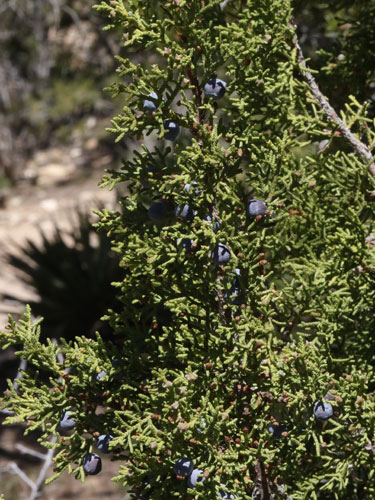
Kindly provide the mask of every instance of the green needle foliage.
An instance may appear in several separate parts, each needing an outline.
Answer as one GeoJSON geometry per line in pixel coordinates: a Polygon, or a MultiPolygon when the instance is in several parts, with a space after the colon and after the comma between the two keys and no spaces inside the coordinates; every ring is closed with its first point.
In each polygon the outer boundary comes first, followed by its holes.
{"type": "MultiPolygon", "coordinates": [[[[82,456],[93,451],[98,434],[112,434],[110,450],[120,466],[116,481],[129,487],[134,498],[169,499],[261,498],[286,499],[375,499],[375,411],[374,252],[370,244],[374,218],[374,181],[367,166],[342,138],[335,123],[328,122],[305,81],[295,49],[291,4],[285,0],[261,2],[233,0],[225,5],[215,0],[134,1],[111,0],[96,7],[109,18],[109,27],[123,31],[129,58],[119,59],[122,82],[110,88],[126,102],[121,114],[113,118],[111,129],[120,141],[127,136],[139,140],[139,145],[118,171],[108,171],[102,186],[128,185],[129,193],[121,199],[122,212],[103,210],[97,227],[108,232],[126,275],[118,285],[121,311],[108,313],[108,321],[121,342],[107,342],[79,337],[72,343],[39,343],[39,322],[32,324],[29,309],[17,326],[12,319],[0,338],[2,347],[22,343],[20,355],[30,362],[16,392],[10,381],[2,404],[16,413],[7,422],[29,422],[29,429],[42,428],[44,444],[57,448],[55,478],[67,469],[83,479],[82,456]],[[203,478],[191,489],[188,480],[174,472],[174,464],[182,457],[190,459],[203,478]],[[227,83],[225,96],[217,100],[204,96],[204,85],[215,76],[227,83]],[[174,120],[182,129],[175,143],[163,139],[165,120],[174,120]],[[63,410],[71,410],[76,424],[67,437],[58,426],[63,410]],[[212,254],[219,243],[228,246],[231,258],[224,266],[213,262],[212,254]],[[268,211],[252,219],[247,210],[251,198],[265,201],[268,211]],[[333,407],[327,419],[315,418],[313,410],[317,401],[333,407]],[[195,210],[193,219],[174,215],[174,209],[188,204],[195,210]],[[163,202],[163,217],[150,217],[148,210],[152,202],[163,202]],[[154,112],[142,109],[149,93],[156,92],[154,112]],[[41,369],[50,371],[50,384],[40,384],[37,373],[41,369]],[[157,145],[147,147],[141,140],[146,134],[152,137],[157,145]],[[139,63],[139,51],[146,53],[149,62],[139,63]],[[57,444],[47,444],[51,434],[58,436],[57,444]],[[186,238],[192,245],[180,245],[186,238]]],[[[341,119],[354,132],[364,128],[370,149],[375,142],[374,123],[368,116],[366,106],[349,96],[341,119]]]]}

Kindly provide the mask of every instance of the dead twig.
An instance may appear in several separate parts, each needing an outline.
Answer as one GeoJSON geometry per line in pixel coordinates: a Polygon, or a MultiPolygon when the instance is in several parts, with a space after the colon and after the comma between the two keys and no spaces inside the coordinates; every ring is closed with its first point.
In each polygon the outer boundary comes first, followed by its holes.
{"type": "Polygon", "coordinates": [[[21,454],[28,455],[32,456],[41,460],[43,460],[45,459],[45,455],[44,454],[32,449],[25,446],[21,444],[17,443],[15,446],[15,447],[21,454]]]}
{"type": "Polygon", "coordinates": [[[7,465],[7,466],[1,469],[3,473],[4,472],[8,472],[12,474],[15,474],[26,483],[29,487],[33,489],[35,485],[35,483],[20,469],[16,463],[12,462],[8,464],[7,465]]]}
{"type": "Polygon", "coordinates": [[[7,409],[0,409],[0,414],[3,415],[10,416],[14,416],[15,414],[14,412],[7,409]]]}
{"type": "MultiPolygon", "coordinates": [[[[22,453],[31,455],[40,459],[44,462],[40,470],[38,477],[35,482],[30,479],[18,466],[15,462],[8,463],[6,467],[0,468],[0,472],[6,472],[17,475],[21,479],[31,488],[31,492],[27,500],[35,500],[40,494],[40,492],[45,481],[48,470],[52,463],[54,454],[54,449],[49,449],[44,455],[34,450],[25,447],[21,445],[16,445],[17,449],[22,453]]],[[[57,443],[57,439],[54,435],[51,439],[51,443],[57,443]]]]}
{"type": "Polygon", "coordinates": [[[271,500],[272,497],[268,479],[263,463],[259,460],[258,459],[255,466],[256,476],[256,483],[258,484],[260,496],[261,500],[271,500]]]}
{"type": "MultiPolygon", "coordinates": [[[[35,487],[32,491],[28,499],[29,500],[35,500],[39,495],[39,493],[45,481],[48,470],[52,463],[54,454],[54,449],[49,449],[44,456],[44,462],[37,479],[35,483],[35,487]]],[[[56,443],[57,439],[54,435],[51,439],[51,443],[56,443]]]]}

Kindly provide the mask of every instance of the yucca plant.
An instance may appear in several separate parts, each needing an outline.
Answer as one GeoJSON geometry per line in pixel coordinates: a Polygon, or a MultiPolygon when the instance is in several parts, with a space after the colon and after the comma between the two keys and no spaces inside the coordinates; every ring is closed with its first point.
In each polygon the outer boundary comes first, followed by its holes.
{"type": "MultiPolygon", "coordinates": [[[[34,316],[40,316],[44,318],[43,338],[63,338],[70,340],[83,333],[90,338],[97,330],[106,336],[109,332],[109,327],[101,319],[108,309],[116,306],[116,289],[110,284],[120,280],[123,275],[118,265],[119,259],[111,249],[110,241],[104,232],[96,232],[93,226],[92,216],[86,211],[78,210],[72,217],[72,228],[64,231],[56,224],[51,235],[42,230],[40,234],[41,243],[36,243],[30,239],[6,255],[6,261],[14,270],[21,280],[37,294],[38,299],[29,301],[34,316]]],[[[5,298],[21,301],[19,297],[6,293],[5,298]]]]}

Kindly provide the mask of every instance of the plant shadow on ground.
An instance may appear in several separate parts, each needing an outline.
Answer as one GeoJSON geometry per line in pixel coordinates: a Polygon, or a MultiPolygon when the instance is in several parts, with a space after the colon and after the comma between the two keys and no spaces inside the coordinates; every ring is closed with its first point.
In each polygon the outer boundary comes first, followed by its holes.
{"type": "MultiPolygon", "coordinates": [[[[52,235],[48,237],[41,231],[42,244],[38,245],[29,240],[15,252],[6,255],[7,264],[14,268],[21,280],[35,291],[39,298],[28,302],[35,317],[44,317],[41,332],[42,339],[51,338],[71,340],[80,335],[92,337],[98,330],[105,340],[111,339],[111,329],[101,318],[109,309],[116,307],[116,290],[111,283],[122,280],[122,274],[116,254],[111,250],[111,242],[105,233],[97,233],[92,226],[90,214],[78,211],[76,215],[78,221],[70,232],[64,232],[56,226],[52,235]]],[[[21,300],[17,297],[5,294],[6,300],[21,300]]]]}

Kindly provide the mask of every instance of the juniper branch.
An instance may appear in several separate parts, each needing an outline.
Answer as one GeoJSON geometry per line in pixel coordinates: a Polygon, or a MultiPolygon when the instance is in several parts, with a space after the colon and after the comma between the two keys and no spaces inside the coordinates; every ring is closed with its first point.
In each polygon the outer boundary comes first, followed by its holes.
{"type": "MultiPolygon", "coordinates": [[[[368,168],[371,175],[375,178],[375,164],[374,159],[368,147],[358,139],[355,136],[340,118],[325,96],[322,93],[314,77],[307,67],[306,61],[296,33],[295,32],[293,39],[295,48],[297,52],[297,58],[303,70],[303,75],[307,82],[314,98],[322,109],[328,119],[333,121],[337,126],[343,137],[350,143],[354,150],[358,153],[365,163],[369,164],[368,168]]],[[[292,22],[290,27],[294,27],[294,23],[292,22]]]]}

